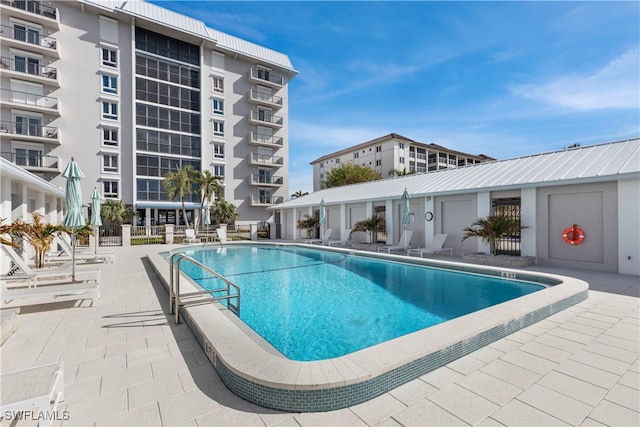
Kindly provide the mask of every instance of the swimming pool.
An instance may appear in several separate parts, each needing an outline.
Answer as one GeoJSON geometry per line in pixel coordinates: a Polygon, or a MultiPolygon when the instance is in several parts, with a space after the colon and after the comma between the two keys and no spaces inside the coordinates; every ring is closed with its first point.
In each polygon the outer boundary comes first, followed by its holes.
{"type": "MultiPolygon", "coordinates": [[[[325,253],[365,256],[378,260],[396,261],[465,273],[501,277],[546,285],[544,289],[367,347],[341,356],[315,361],[296,361],[286,357],[241,320],[230,310],[219,304],[191,302],[180,308],[181,319],[186,323],[227,388],[244,399],[264,407],[293,412],[310,412],[336,410],[362,403],[483,347],[495,341],[588,298],[588,283],[574,278],[509,269],[374,253],[364,253],[348,249],[326,248],[325,253]]],[[[167,253],[147,252],[147,259],[168,290],[170,279],[167,253]]],[[[180,294],[200,291],[201,287],[184,275],[180,294]]],[[[264,247],[296,249],[311,246],[292,243],[260,244],[264,247]]],[[[203,245],[177,246],[175,251],[192,255],[203,245]]],[[[244,243],[225,243],[226,250],[244,243]]],[[[246,260],[247,265],[256,261],[246,260]]]]}
{"type": "MultiPolygon", "coordinates": [[[[242,298],[241,319],[285,356],[292,360],[307,361],[335,358],[500,303],[543,289],[543,285],[476,274],[472,274],[387,260],[373,259],[355,254],[330,252],[315,249],[260,246],[233,246],[221,250],[214,248],[194,250],[191,254],[193,258],[214,269],[240,287],[242,298]]],[[[222,285],[221,281],[192,264],[186,264],[181,267],[195,282],[206,290],[219,289],[222,285]]]]}

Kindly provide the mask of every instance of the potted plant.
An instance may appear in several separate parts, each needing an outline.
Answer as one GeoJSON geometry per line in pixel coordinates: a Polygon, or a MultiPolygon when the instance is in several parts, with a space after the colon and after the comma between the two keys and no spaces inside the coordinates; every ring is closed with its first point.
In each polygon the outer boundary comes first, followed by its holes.
{"type": "Polygon", "coordinates": [[[351,231],[352,233],[356,231],[367,232],[369,236],[369,241],[372,243],[377,240],[377,232],[386,232],[386,222],[384,218],[377,215],[375,215],[367,219],[363,220],[356,223],[351,231]]]}
{"type": "Polygon", "coordinates": [[[472,237],[476,237],[480,238],[490,246],[490,250],[493,255],[497,255],[500,248],[501,243],[506,237],[519,234],[521,230],[528,227],[521,225],[519,218],[515,218],[504,214],[497,214],[495,215],[478,219],[469,227],[462,229],[465,233],[462,241],[472,237]]]}
{"type": "Polygon", "coordinates": [[[304,219],[297,220],[297,229],[302,230],[306,230],[307,238],[311,238],[314,230],[319,224],[319,219],[315,217],[312,217],[308,215],[304,215],[304,219]]]}

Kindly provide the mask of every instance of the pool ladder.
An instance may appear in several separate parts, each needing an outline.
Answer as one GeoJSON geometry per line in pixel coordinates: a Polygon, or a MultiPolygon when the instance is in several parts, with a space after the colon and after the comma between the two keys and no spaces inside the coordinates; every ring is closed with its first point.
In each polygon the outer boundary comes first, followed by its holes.
{"type": "Polygon", "coordinates": [[[170,272],[169,299],[170,314],[175,314],[175,324],[180,323],[179,312],[180,305],[184,305],[181,301],[181,297],[190,297],[199,295],[212,294],[218,292],[223,292],[227,294],[217,297],[211,296],[210,302],[227,300],[227,308],[238,316],[240,315],[240,288],[235,284],[210,268],[191,257],[183,253],[179,252],[170,256],[170,272]],[[217,289],[180,294],[180,281],[181,277],[180,270],[180,264],[184,261],[190,262],[224,282],[226,286],[217,289]]]}

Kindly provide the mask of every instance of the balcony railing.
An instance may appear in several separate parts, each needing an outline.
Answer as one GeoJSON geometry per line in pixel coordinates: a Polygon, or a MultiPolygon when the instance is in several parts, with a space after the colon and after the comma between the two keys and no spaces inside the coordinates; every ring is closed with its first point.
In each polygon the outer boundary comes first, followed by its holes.
{"type": "Polygon", "coordinates": [[[22,41],[31,44],[55,50],[57,49],[57,39],[47,36],[43,36],[38,33],[31,33],[22,29],[4,25],[0,25],[0,32],[4,36],[14,40],[22,41]]]}
{"type": "Polygon", "coordinates": [[[263,154],[251,153],[250,158],[250,162],[255,164],[274,165],[283,165],[283,158],[279,156],[267,155],[263,154]]]}
{"type": "Polygon", "coordinates": [[[0,0],[0,4],[6,5],[29,12],[49,18],[56,19],[57,15],[57,12],[55,8],[42,4],[38,1],[28,0],[0,0]]]}
{"type": "Polygon", "coordinates": [[[263,102],[281,106],[283,102],[282,97],[258,91],[257,89],[251,89],[251,99],[263,102]]]}
{"type": "Polygon", "coordinates": [[[53,80],[57,80],[57,69],[52,67],[43,66],[38,63],[34,63],[23,60],[5,57],[0,57],[0,66],[4,69],[15,71],[48,78],[53,80]]]}
{"type": "Polygon", "coordinates": [[[281,127],[283,124],[283,119],[282,117],[269,114],[262,111],[255,110],[251,112],[251,119],[258,122],[276,125],[281,127]]]}
{"type": "Polygon", "coordinates": [[[252,195],[252,205],[255,206],[270,206],[275,204],[282,203],[285,199],[281,196],[258,196],[254,195],[253,197],[252,195]]]}
{"type": "Polygon", "coordinates": [[[51,97],[6,89],[1,89],[0,95],[3,102],[9,102],[21,104],[28,106],[34,106],[48,108],[54,110],[58,110],[58,99],[54,97],[51,97]]]}
{"type": "Polygon", "coordinates": [[[420,160],[426,160],[426,154],[418,153],[417,154],[417,159],[420,160]]]}
{"type": "Polygon", "coordinates": [[[19,122],[0,121],[0,133],[7,133],[11,134],[56,139],[58,138],[58,128],[56,127],[44,126],[19,122]]]}
{"type": "Polygon", "coordinates": [[[283,178],[279,176],[265,176],[257,174],[253,174],[252,177],[252,184],[278,185],[283,185],[283,178]]]}
{"type": "Polygon", "coordinates": [[[284,78],[278,74],[274,74],[272,71],[254,67],[252,67],[250,71],[252,78],[260,80],[267,82],[274,83],[281,86],[284,84],[284,78]]]}
{"type": "Polygon", "coordinates": [[[59,158],[56,156],[43,155],[37,152],[33,153],[2,152],[0,157],[4,158],[14,164],[28,168],[43,168],[59,170],[59,166],[58,164],[59,158]]]}
{"type": "Polygon", "coordinates": [[[251,141],[255,143],[259,143],[267,145],[283,146],[283,138],[281,137],[271,135],[267,134],[263,134],[256,131],[251,131],[251,141]]]}

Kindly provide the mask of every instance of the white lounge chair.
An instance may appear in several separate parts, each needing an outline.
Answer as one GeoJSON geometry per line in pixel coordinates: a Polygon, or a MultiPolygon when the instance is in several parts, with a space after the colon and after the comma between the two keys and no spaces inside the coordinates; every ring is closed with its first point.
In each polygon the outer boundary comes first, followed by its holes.
{"type": "Polygon", "coordinates": [[[1,293],[3,303],[9,303],[15,300],[51,298],[55,299],[59,297],[76,296],[80,299],[91,299],[93,307],[96,305],[101,293],[100,288],[99,278],[95,281],[66,283],[17,287],[9,288],[6,283],[7,279],[0,279],[2,292],[1,293]]]}
{"type": "MultiPolygon", "coordinates": [[[[115,262],[115,252],[111,250],[105,250],[101,249],[96,252],[94,249],[82,247],[76,247],[76,259],[79,256],[84,259],[90,259],[91,257],[98,258],[103,258],[111,262],[115,262]]],[[[73,246],[67,233],[60,233],[54,237],[54,244],[57,244],[62,250],[66,256],[71,257],[73,252],[73,246]]]]}
{"type": "Polygon", "coordinates": [[[339,239],[335,240],[329,239],[322,242],[324,245],[331,246],[338,245],[342,245],[346,246],[352,243],[351,236],[351,229],[345,229],[344,231],[346,238],[344,239],[339,239]]]}
{"type": "Polygon", "coordinates": [[[225,243],[228,241],[227,232],[227,228],[225,227],[218,227],[216,230],[217,238],[221,243],[225,243]]]}
{"type": "Polygon", "coordinates": [[[384,252],[391,253],[391,251],[405,250],[410,247],[410,243],[413,231],[409,230],[404,230],[401,236],[397,245],[386,245],[378,247],[378,252],[384,252]]]}
{"type": "Polygon", "coordinates": [[[1,386],[0,393],[0,414],[16,414],[16,420],[18,412],[27,411],[34,411],[31,418],[39,420],[38,426],[50,426],[59,403],[64,401],[64,362],[57,362],[52,364],[8,373],[3,373],[0,377],[1,386]]]}
{"type": "Polygon", "coordinates": [[[201,242],[200,238],[196,237],[195,230],[193,229],[185,229],[185,237],[184,242],[187,243],[201,243],[201,242]]]}
{"type": "Polygon", "coordinates": [[[407,250],[407,255],[417,255],[421,257],[425,254],[435,254],[440,252],[449,251],[452,257],[452,248],[445,248],[444,245],[448,235],[446,234],[435,234],[433,239],[430,241],[428,246],[421,248],[412,248],[407,250]]]}
{"type": "MultiPolygon", "coordinates": [[[[31,286],[41,284],[64,283],[69,281],[72,275],[72,271],[69,265],[57,268],[49,268],[41,270],[31,268],[20,255],[17,254],[13,248],[7,245],[0,245],[2,251],[15,265],[20,271],[20,273],[14,272],[10,275],[4,275],[0,278],[4,281],[27,281],[31,286]]],[[[86,269],[76,268],[76,281],[99,281],[100,277],[100,268],[86,269]]]]}
{"type": "Polygon", "coordinates": [[[324,232],[322,237],[320,238],[304,239],[304,243],[310,244],[317,243],[321,243],[329,240],[332,233],[332,229],[331,228],[327,228],[324,232]]]}

